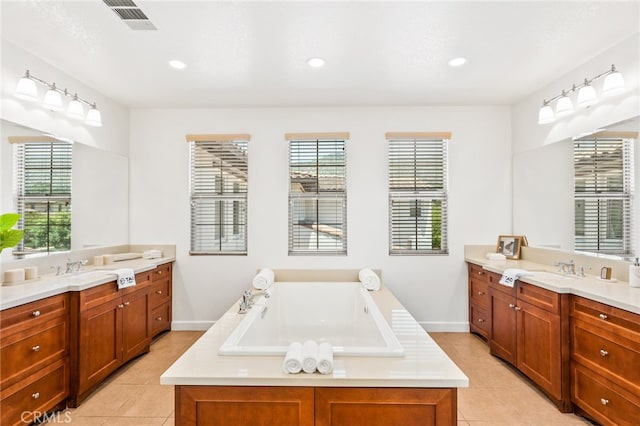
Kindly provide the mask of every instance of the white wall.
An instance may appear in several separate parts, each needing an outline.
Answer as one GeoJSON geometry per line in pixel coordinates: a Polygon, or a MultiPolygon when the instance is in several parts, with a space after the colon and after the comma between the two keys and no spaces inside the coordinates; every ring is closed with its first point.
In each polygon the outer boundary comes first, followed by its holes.
{"type": "Polygon", "coordinates": [[[130,119],[130,240],[141,243],[177,243],[177,259],[174,277],[174,327],[193,328],[200,322],[213,322],[249,287],[256,268],[379,268],[383,270],[383,280],[415,317],[430,329],[464,330],[467,326],[467,283],[463,252],[464,244],[493,242],[499,233],[509,233],[511,229],[511,176],[510,115],[508,107],[443,107],[397,108],[195,109],[133,110],[130,119]],[[386,142],[383,135],[388,131],[453,131],[450,148],[449,221],[449,256],[420,257],[388,256],[386,142]],[[287,235],[288,153],[284,132],[347,131],[352,134],[347,146],[348,256],[287,256],[287,235]],[[184,135],[191,133],[239,133],[250,133],[249,166],[248,256],[189,256],[188,146],[184,135]]]}
{"type": "MultiPolygon", "coordinates": [[[[512,107],[513,161],[513,233],[527,235],[530,245],[556,247],[573,251],[574,205],[573,147],[571,137],[600,128],[607,128],[614,123],[636,117],[640,114],[640,32],[599,55],[536,92],[512,107]],[[578,111],[570,116],[547,125],[538,125],[537,115],[543,99],[553,97],[563,89],[605,71],[614,63],[625,79],[626,92],[620,95],[602,99],[599,103],[588,109],[578,111]]],[[[636,195],[640,190],[640,170],[636,159],[636,195]]],[[[636,247],[640,250],[640,224],[636,223],[636,247]]],[[[640,211],[640,197],[635,197],[635,212],[640,211]]],[[[602,79],[595,83],[596,92],[600,93],[602,79]]],[[[636,139],[636,156],[640,156],[639,141],[636,139]]]]}

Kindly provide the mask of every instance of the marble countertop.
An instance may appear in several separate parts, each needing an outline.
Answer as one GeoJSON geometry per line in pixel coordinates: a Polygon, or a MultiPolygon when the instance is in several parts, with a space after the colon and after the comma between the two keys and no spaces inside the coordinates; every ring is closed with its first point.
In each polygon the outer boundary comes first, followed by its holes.
{"type": "Polygon", "coordinates": [[[161,376],[160,383],[170,385],[224,385],[247,386],[310,386],[333,387],[344,386],[367,387],[417,387],[421,388],[442,387],[446,388],[468,387],[468,379],[463,373],[406,310],[387,288],[370,293],[405,350],[405,357],[334,357],[334,372],[328,375],[314,374],[284,374],[283,369],[283,356],[218,356],[218,349],[244,316],[237,313],[237,304],[233,305],[222,317],[161,376]]]}
{"type": "Polygon", "coordinates": [[[520,281],[535,285],[559,293],[568,293],[583,297],[635,313],[640,315],[640,288],[630,287],[627,282],[619,281],[614,282],[601,279],[597,276],[588,274],[584,277],[559,273],[557,267],[525,260],[505,260],[501,261],[489,260],[482,256],[468,256],[464,258],[468,262],[481,266],[486,270],[500,274],[509,268],[514,268],[526,270],[533,275],[519,277],[520,281]]]}
{"type": "Polygon", "coordinates": [[[78,272],[56,276],[54,272],[35,279],[12,285],[0,285],[0,311],[20,305],[71,291],[80,291],[115,280],[117,275],[111,270],[122,268],[131,268],[137,273],[153,269],[161,264],[174,261],[175,257],[163,257],[152,259],[137,259],[118,262],[102,266],[89,266],[78,272]]]}

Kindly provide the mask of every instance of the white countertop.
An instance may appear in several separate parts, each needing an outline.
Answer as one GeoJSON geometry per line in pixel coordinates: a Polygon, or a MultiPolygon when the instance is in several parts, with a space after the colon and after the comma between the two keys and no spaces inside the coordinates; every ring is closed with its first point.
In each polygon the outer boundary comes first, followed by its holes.
{"type": "Polygon", "coordinates": [[[161,376],[160,383],[171,385],[224,385],[247,386],[304,386],[327,387],[352,386],[359,387],[398,387],[443,388],[468,387],[468,379],[463,373],[386,288],[370,293],[405,350],[405,357],[334,357],[334,372],[328,375],[314,374],[284,374],[283,369],[283,356],[222,356],[217,353],[219,347],[242,319],[243,315],[237,313],[237,304],[233,305],[222,317],[161,376]]]}
{"type": "Polygon", "coordinates": [[[489,260],[482,256],[468,256],[464,260],[480,266],[489,271],[501,274],[508,268],[514,268],[526,270],[532,274],[531,276],[522,276],[518,280],[531,284],[559,293],[568,293],[583,297],[635,313],[640,315],[640,288],[630,287],[627,282],[619,281],[614,282],[603,280],[596,276],[587,274],[583,277],[558,273],[557,267],[525,260],[511,260],[497,261],[489,260]]]}
{"type": "Polygon", "coordinates": [[[0,285],[0,311],[20,305],[71,291],[80,291],[115,280],[117,276],[111,270],[122,268],[131,268],[137,273],[153,269],[158,265],[174,261],[175,257],[163,257],[154,259],[137,259],[119,262],[102,266],[90,266],[79,272],[61,275],[48,274],[35,279],[12,285],[0,285]]]}

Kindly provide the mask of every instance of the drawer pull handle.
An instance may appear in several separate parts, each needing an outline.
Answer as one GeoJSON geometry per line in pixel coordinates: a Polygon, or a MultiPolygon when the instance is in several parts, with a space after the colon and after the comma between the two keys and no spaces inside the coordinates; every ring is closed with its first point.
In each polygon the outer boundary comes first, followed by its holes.
{"type": "Polygon", "coordinates": [[[158,321],[162,321],[162,317],[157,317],[156,320],[158,321]]]}
{"type": "Polygon", "coordinates": [[[39,392],[36,392],[32,394],[32,398],[34,399],[38,399],[40,396],[39,392]]]}
{"type": "Polygon", "coordinates": [[[158,275],[161,275],[163,271],[157,271],[158,275]]]}
{"type": "Polygon", "coordinates": [[[478,295],[481,296],[485,294],[483,291],[478,291],[478,295]]]}
{"type": "Polygon", "coordinates": [[[478,271],[478,275],[484,275],[485,272],[483,271],[478,271]]]}
{"type": "Polygon", "coordinates": [[[125,307],[124,306],[123,304],[118,304],[118,306],[117,307],[121,309],[125,307]]]}
{"type": "Polygon", "coordinates": [[[513,309],[517,306],[515,304],[511,304],[511,302],[508,306],[509,308],[513,309]]]}
{"type": "Polygon", "coordinates": [[[600,315],[599,313],[599,318],[603,320],[607,320],[608,316],[605,314],[601,313],[600,315]]]}
{"type": "Polygon", "coordinates": [[[486,321],[484,319],[480,318],[478,320],[479,323],[483,323],[486,321]]]}
{"type": "Polygon", "coordinates": [[[38,310],[37,310],[33,312],[32,311],[32,316],[35,317],[39,317],[41,314],[42,313],[38,310]]]}
{"type": "Polygon", "coordinates": [[[130,302],[128,301],[126,302],[124,302],[124,306],[129,306],[130,304],[130,302]]]}
{"type": "Polygon", "coordinates": [[[517,306],[516,307],[515,305],[514,310],[519,311],[521,310],[521,307],[517,306]]]}
{"type": "Polygon", "coordinates": [[[163,294],[162,293],[162,290],[158,290],[155,292],[159,295],[163,294]]]}
{"type": "Polygon", "coordinates": [[[604,357],[608,355],[608,351],[604,350],[605,349],[600,349],[600,351],[599,351],[601,356],[604,357]]]}
{"type": "Polygon", "coordinates": [[[41,351],[39,350],[41,349],[40,345],[35,345],[37,346],[33,346],[32,349],[35,352],[41,351]]]}
{"type": "Polygon", "coordinates": [[[609,404],[609,400],[605,399],[606,398],[601,398],[600,401],[602,405],[607,405],[609,404]]]}

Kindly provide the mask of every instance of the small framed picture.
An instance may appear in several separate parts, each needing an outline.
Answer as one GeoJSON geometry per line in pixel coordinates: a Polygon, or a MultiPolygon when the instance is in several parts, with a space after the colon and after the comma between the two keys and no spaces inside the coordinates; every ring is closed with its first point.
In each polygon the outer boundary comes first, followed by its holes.
{"type": "Polygon", "coordinates": [[[496,251],[504,255],[508,259],[512,259],[516,260],[520,258],[521,247],[527,245],[527,241],[525,236],[509,235],[499,235],[496,251]]]}

